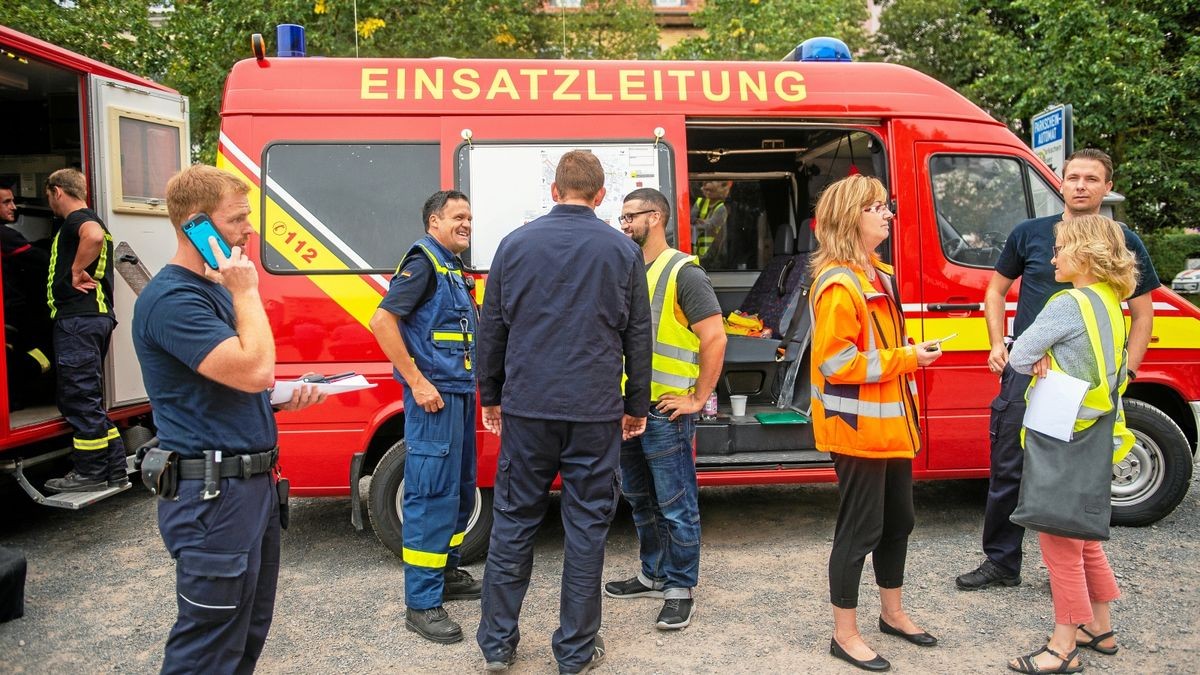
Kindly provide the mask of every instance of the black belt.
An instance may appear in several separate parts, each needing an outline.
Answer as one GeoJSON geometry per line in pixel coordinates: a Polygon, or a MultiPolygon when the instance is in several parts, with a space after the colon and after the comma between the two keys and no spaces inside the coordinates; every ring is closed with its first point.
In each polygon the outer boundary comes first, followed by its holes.
{"type": "MultiPolygon", "coordinates": [[[[224,457],[220,464],[220,478],[240,478],[247,479],[254,475],[268,472],[275,466],[278,454],[276,449],[271,451],[253,454],[237,454],[224,457]]],[[[181,459],[179,463],[179,478],[183,480],[204,479],[206,461],[202,459],[181,459]]]]}

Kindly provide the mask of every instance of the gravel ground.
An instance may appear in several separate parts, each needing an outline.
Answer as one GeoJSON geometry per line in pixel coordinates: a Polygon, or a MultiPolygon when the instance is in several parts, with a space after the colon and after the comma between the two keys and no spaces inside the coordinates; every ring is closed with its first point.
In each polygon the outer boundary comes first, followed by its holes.
{"type": "MultiPolygon", "coordinates": [[[[694,624],[681,632],[661,633],[652,628],[659,600],[605,600],[603,629],[610,655],[597,673],[663,673],[858,672],[827,654],[831,626],[825,569],[836,511],[836,487],[831,484],[741,488],[707,488],[701,491],[703,534],[701,585],[694,624]]],[[[79,513],[36,507],[19,495],[0,496],[0,545],[22,549],[29,560],[25,618],[0,625],[0,673],[156,672],[174,612],[173,569],[156,530],[153,499],[140,487],[79,513]]],[[[368,531],[355,532],[349,523],[349,502],[343,499],[293,499],[292,528],[283,538],[283,569],[274,625],[258,670],[270,673],[349,672],[476,673],[482,664],[473,636],[479,617],[479,602],[452,602],[448,609],[464,626],[469,638],[451,647],[428,643],[403,629],[402,566],[368,531]]],[[[1027,537],[1024,583],[1017,588],[967,593],[956,591],[952,579],[981,561],[979,534],[986,489],[983,481],[949,481],[916,484],[917,528],[911,540],[905,598],[911,617],[942,640],[934,650],[912,646],[873,629],[879,602],[867,567],[859,622],[867,639],[902,672],[1004,672],[1006,659],[1040,646],[1053,625],[1047,576],[1034,537],[1027,537]]],[[[1082,658],[1089,672],[1200,673],[1200,595],[1195,578],[1200,555],[1200,479],[1194,479],[1189,494],[1174,514],[1150,528],[1117,528],[1106,547],[1125,595],[1113,609],[1121,652],[1112,658],[1087,651],[1082,658]]],[[[554,510],[538,537],[534,576],[524,610],[517,674],[556,672],[548,638],[557,624],[562,527],[554,510]]],[[[637,568],[635,538],[628,510],[621,510],[607,545],[606,579],[625,578],[637,568]]]]}

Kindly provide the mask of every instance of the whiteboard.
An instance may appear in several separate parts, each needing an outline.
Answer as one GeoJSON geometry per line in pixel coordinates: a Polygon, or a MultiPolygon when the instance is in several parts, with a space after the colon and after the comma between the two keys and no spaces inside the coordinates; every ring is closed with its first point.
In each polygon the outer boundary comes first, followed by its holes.
{"type": "Polygon", "coordinates": [[[670,157],[666,145],[650,142],[630,143],[568,144],[505,144],[464,146],[460,152],[459,189],[466,193],[471,200],[473,223],[471,246],[465,257],[470,267],[481,270],[489,268],[500,241],[515,229],[547,213],[554,205],[551,188],[559,158],[568,151],[579,149],[589,151],[596,155],[605,171],[606,196],[596,211],[596,216],[618,229],[623,197],[635,189],[646,187],[659,189],[673,202],[670,175],[670,157]]]}

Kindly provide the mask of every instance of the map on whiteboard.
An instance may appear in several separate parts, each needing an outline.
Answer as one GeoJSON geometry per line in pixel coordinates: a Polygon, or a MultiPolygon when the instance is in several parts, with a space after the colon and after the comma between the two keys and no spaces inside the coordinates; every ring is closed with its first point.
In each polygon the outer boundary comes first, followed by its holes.
{"type": "Polygon", "coordinates": [[[574,149],[588,150],[597,156],[605,172],[606,197],[596,210],[597,216],[617,229],[624,194],[641,187],[660,188],[659,152],[652,142],[629,144],[585,145],[479,145],[469,150],[470,195],[474,220],[469,264],[476,269],[488,269],[500,240],[516,228],[547,213],[554,206],[551,189],[558,161],[565,152],[574,149]]]}

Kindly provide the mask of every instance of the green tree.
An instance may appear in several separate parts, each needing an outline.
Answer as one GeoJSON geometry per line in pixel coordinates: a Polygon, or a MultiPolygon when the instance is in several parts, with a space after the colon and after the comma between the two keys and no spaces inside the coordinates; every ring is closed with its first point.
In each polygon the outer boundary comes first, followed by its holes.
{"type": "Polygon", "coordinates": [[[708,0],[693,16],[696,25],[706,30],[703,35],[686,38],[668,51],[668,58],[714,60],[780,60],[805,39],[818,36],[829,36],[841,39],[855,52],[869,45],[863,27],[868,17],[865,0],[708,0]]]}
{"type": "Polygon", "coordinates": [[[170,54],[156,38],[145,0],[79,0],[65,5],[53,0],[0,0],[0,24],[28,34],[122,69],[149,77],[162,76],[170,54]]]}
{"type": "Polygon", "coordinates": [[[540,13],[538,23],[539,56],[548,58],[597,59],[644,59],[657,57],[660,52],[658,45],[659,31],[654,21],[653,7],[649,0],[584,0],[580,9],[559,8],[540,13]]]}
{"type": "Polygon", "coordinates": [[[1200,0],[1101,0],[1085,3],[1057,0],[893,0],[884,10],[875,46],[879,57],[913,66],[952,86],[1027,139],[1029,117],[1053,103],[1072,103],[1075,115],[1075,147],[1096,146],[1109,152],[1117,165],[1114,188],[1127,196],[1124,216],[1139,229],[1200,225],[1200,192],[1193,188],[1193,176],[1200,174],[1200,159],[1193,150],[1200,145],[1200,20],[1200,0]]]}

